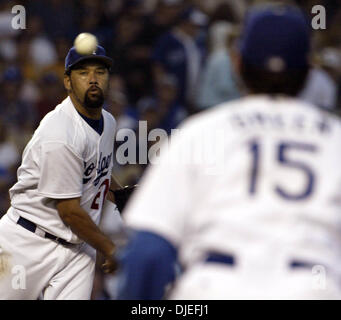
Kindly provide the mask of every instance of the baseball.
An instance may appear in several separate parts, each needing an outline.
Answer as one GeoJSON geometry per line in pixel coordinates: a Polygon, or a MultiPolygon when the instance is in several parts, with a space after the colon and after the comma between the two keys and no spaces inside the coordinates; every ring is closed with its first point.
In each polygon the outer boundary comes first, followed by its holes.
{"type": "Polygon", "coordinates": [[[87,55],[93,53],[96,49],[96,47],[98,43],[96,36],[90,33],[80,33],[76,38],[74,42],[74,45],[77,52],[82,55],[87,55]]]}

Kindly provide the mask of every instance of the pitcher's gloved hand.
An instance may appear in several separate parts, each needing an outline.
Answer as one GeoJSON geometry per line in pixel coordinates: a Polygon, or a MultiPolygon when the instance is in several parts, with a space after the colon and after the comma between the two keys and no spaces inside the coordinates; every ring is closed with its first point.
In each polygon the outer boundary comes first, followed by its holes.
{"type": "Polygon", "coordinates": [[[120,213],[122,213],[123,210],[129,198],[133,192],[138,186],[137,183],[136,185],[130,186],[126,186],[122,188],[114,190],[111,189],[109,190],[113,192],[115,198],[115,202],[120,213]]]}

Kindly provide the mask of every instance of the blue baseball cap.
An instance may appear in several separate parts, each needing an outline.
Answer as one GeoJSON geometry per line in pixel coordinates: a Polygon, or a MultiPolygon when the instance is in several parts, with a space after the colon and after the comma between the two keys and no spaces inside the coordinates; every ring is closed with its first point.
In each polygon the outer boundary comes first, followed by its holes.
{"type": "Polygon", "coordinates": [[[310,38],[310,25],[307,17],[299,8],[292,5],[283,5],[276,4],[272,5],[263,5],[254,7],[247,13],[240,45],[240,50],[243,62],[250,65],[272,72],[281,72],[289,69],[299,69],[306,68],[309,64],[310,38]]]}
{"type": "Polygon", "coordinates": [[[108,68],[109,69],[113,66],[113,61],[110,57],[106,56],[106,52],[104,48],[98,45],[96,49],[92,54],[88,55],[82,55],[77,52],[74,46],[69,51],[65,59],[65,72],[69,72],[72,68],[73,67],[80,62],[86,60],[98,60],[105,64],[108,68]]]}

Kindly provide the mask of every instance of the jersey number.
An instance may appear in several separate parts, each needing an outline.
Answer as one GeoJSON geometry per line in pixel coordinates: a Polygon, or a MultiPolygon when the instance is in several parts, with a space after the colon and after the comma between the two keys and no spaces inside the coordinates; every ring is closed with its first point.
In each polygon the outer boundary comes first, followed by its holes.
{"type": "MultiPolygon", "coordinates": [[[[313,170],[303,162],[289,159],[288,154],[289,150],[295,150],[299,152],[312,153],[316,152],[316,147],[313,145],[295,142],[280,142],[276,148],[276,161],[282,166],[300,171],[306,176],[306,182],[300,192],[294,193],[289,193],[281,186],[277,185],[274,189],[275,193],[286,200],[297,201],[306,199],[311,195],[314,189],[315,177],[313,170]]],[[[257,185],[259,178],[259,173],[261,153],[261,146],[258,141],[252,141],[249,145],[249,150],[251,154],[252,160],[250,179],[249,190],[249,195],[255,195],[257,191],[257,185]]]]}
{"type": "Polygon", "coordinates": [[[100,184],[99,190],[94,199],[91,206],[91,209],[95,209],[95,210],[99,209],[99,199],[103,193],[102,203],[102,207],[104,202],[104,201],[109,188],[109,179],[105,179],[101,185],[100,184]]]}

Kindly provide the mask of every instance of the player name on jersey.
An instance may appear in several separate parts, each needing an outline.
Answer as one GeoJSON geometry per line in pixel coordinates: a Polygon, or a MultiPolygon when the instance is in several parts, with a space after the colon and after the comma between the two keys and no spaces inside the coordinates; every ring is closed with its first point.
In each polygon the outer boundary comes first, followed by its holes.
{"type": "Polygon", "coordinates": [[[285,116],[280,113],[271,113],[255,111],[251,111],[246,113],[239,113],[237,112],[230,115],[228,119],[229,123],[236,129],[243,129],[247,130],[258,129],[285,130],[293,130],[297,132],[302,132],[302,131],[320,134],[327,134],[331,133],[332,129],[327,118],[311,118],[304,114],[296,114],[291,117],[285,116]]]}

